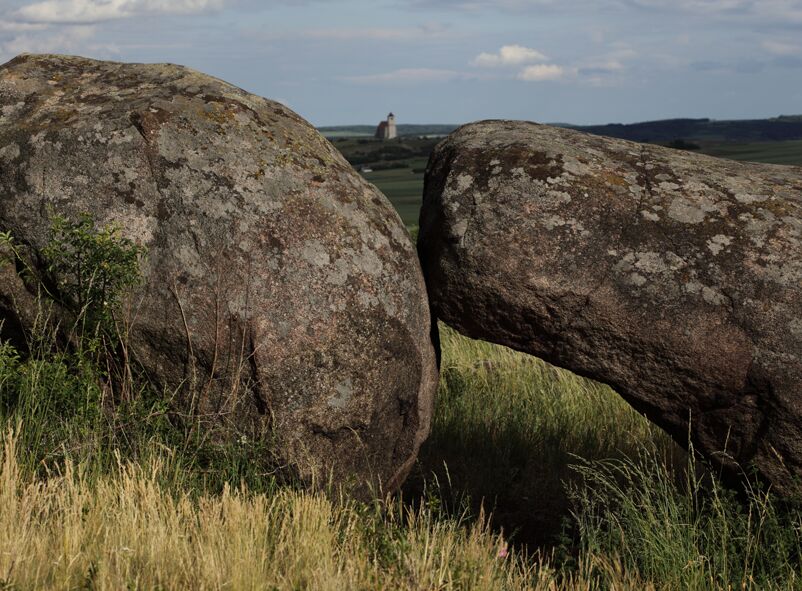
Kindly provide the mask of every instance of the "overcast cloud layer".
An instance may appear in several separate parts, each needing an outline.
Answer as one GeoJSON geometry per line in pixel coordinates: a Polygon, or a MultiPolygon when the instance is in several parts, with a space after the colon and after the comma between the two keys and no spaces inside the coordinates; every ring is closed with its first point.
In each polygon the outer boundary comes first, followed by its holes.
{"type": "Polygon", "coordinates": [[[672,117],[748,118],[802,113],[802,0],[105,0],[0,1],[0,62],[23,52],[55,52],[126,61],[183,63],[289,105],[317,125],[374,123],[392,109],[401,122],[459,123],[488,117],[583,123],[625,122],[672,117]]]}

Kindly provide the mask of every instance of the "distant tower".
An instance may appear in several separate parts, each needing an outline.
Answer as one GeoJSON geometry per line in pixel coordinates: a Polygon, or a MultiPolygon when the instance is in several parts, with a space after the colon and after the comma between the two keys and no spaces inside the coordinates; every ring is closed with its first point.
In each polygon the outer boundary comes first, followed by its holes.
{"type": "Polygon", "coordinates": [[[395,119],[395,115],[391,112],[388,116],[387,121],[387,139],[393,139],[397,137],[397,131],[395,119]]]}
{"type": "Polygon", "coordinates": [[[395,121],[395,117],[393,113],[389,113],[386,121],[380,122],[375,133],[375,137],[382,140],[393,139],[397,137],[397,129],[395,121]]]}

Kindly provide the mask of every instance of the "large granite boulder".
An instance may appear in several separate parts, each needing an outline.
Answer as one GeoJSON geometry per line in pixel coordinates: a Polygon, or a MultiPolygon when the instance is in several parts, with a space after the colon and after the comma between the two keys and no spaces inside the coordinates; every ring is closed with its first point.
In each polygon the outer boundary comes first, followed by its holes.
{"type": "Polygon", "coordinates": [[[418,246],[435,315],[465,334],[510,346],[610,385],[636,407],[684,444],[690,434],[696,447],[733,474],[752,465],[780,492],[801,491],[797,481],[802,475],[802,168],[740,163],[523,122],[487,121],[462,127],[437,147],[428,166],[418,246]]]}
{"type": "MultiPolygon", "coordinates": [[[[390,490],[404,479],[429,428],[437,371],[426,291],[414,246],[392,205],[371,185],[365,182],[313,127],[282,105],[248,93],[207,75],[174,65],[121,64],[55,55],[23,55],[0,67],[0,231],[12,231],[35,267],[47,239],[52,214],[74,219],[88,211],[99,225],[121,223],[125,235],[147,248],[143,285],[132,298],[130,351],[155,382],[178,392],[199,413],[230,427],[229,433],[273,438],[278,453],[305,478],[334,476],[335,482],[380,482],[390,490]]],[[[34,295],[6,271],[0,286],[0,317],[13,332],[30,325],[34,295]]]]}

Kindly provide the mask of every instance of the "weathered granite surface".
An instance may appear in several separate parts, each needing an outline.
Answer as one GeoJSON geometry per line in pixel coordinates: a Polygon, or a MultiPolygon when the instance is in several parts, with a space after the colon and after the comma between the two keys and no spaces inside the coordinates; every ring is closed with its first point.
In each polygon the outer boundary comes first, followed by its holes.
{"type": "MultiPolygon", "coordinates": [[[[316,130],[287,108],[190,69],[173,65],[122,64],[55,55],[23,55],[0,67],[0,231],[9,230],[22,242],[32,265],[47,239],[51,212],[74,218],[88,211],[99,224],[122,223],[125,235],[148,248],[144,286],[131,298],[131,348],[137,361],[160,383],[195,398],[200,410],[231,426],[231,433],[275,438],[282,456],[306,478],[334,473],[336,482],[380,480],[389,490],[401,484],[428,432],[437,372],[425,286],[413,246],[399,217],[385,198],[359,176],[316,130]]],[[[0,316],[10,328],[30,325],[34,298],[7,268],[0,284],[0,316]]]]}
{"type": "Polygon", "coordinates": [[[613,386],[622,396],[684,444],[690,431],[694,445],[733,474],[752,465],[781,493],[799,492],[802,473],[802,168],[740,163],[523,122],[487,121],[462,127],[438,146],[428,165],[418,246],[435,315],[465,334],[510,346],[613,386]]]}

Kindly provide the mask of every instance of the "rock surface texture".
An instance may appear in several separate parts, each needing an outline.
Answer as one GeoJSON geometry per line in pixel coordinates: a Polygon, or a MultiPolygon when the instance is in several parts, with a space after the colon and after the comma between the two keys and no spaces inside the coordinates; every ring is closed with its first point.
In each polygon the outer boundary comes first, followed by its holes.
{"type": "MultiPolygon", "coordinates": [[[[23,55],[0,67],[0,231],[12,231],[34,264],[47,239],[51,213],[73,218],[88,211],[99,225],[120,223],[126,236],[147,247],[143,285],[133,300],[131,351],[152,378],[193,398],[197,408],[232,426],[231,433],[274,437],[281,456],[305,478],[334,476],[336,482],[380,480],[387,489],[400,485],[428,432],[437,372],[425,286],[412,241],[387,199],[365,182],[314,128],[280,104],[250,94],[213,78],[180,66],[123,64],[52,55],[23,55]]],[[[29,325],[34,308],[32,295],[7,270],[0,284],[0,314],[9,330],[29,325]]]]}
{"type": "Polygon", "coordinates": [[[464,126],[439,145],[429,161],[418,245],[435,315],[465,334],[510,346],[610,385],[682,443],[687,442],[689,422],[694,445],[733,474],[752,464],[781,493],[799,492],[802,473],[802,168],[745,164],[523,122],[489,121],[464,126]]]}

